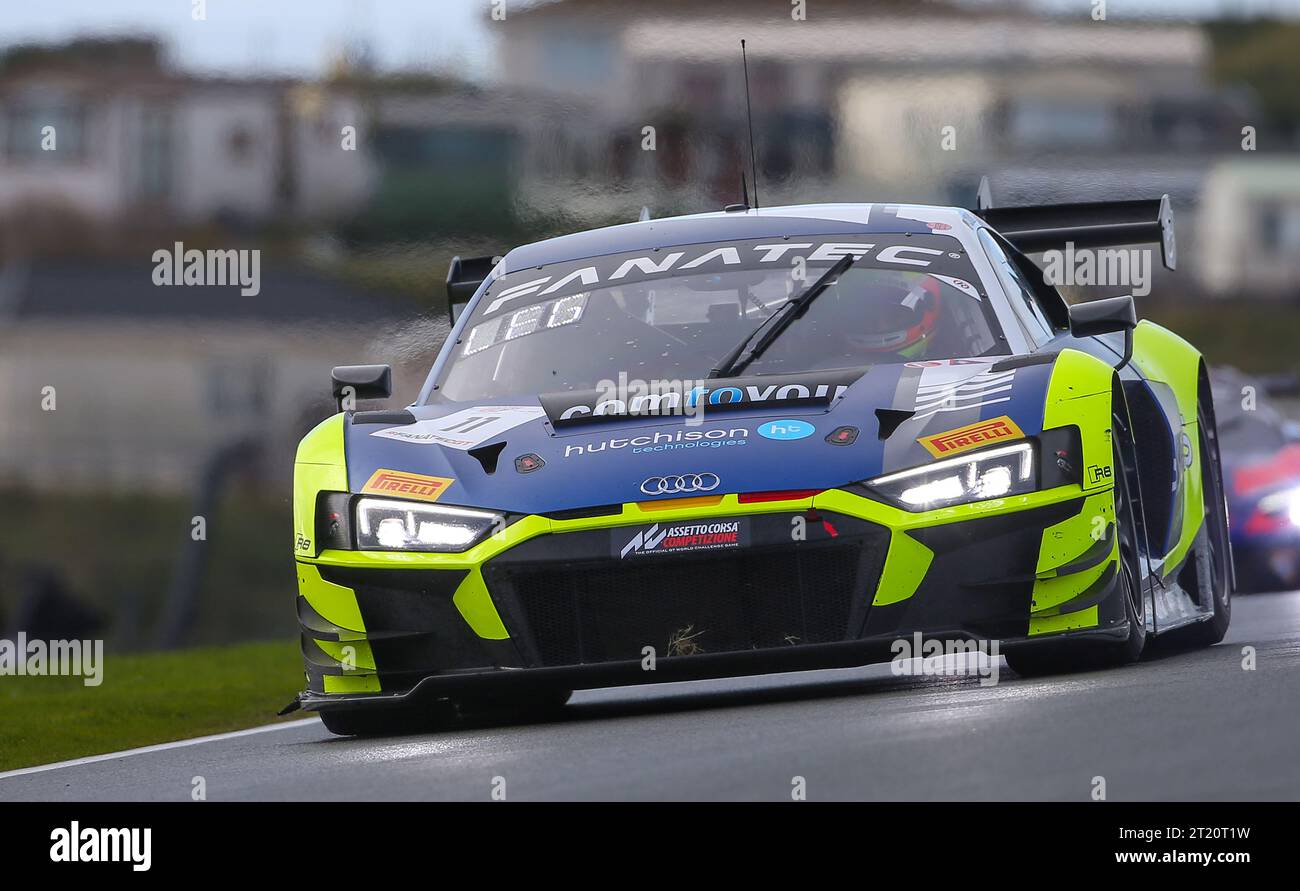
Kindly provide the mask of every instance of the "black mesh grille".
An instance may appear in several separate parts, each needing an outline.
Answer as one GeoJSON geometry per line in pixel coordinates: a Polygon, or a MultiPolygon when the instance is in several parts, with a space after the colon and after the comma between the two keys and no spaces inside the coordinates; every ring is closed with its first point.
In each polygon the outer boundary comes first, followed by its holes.
{"type": "Polygon", "coordinates": [[[496,598],[507,592],[542,662],[545,666],[642,659],[645,646],[653,646],[658,657],[730,652],[840,641],[856,635],[849,626],[854,603],[871,595],[858,575],[863,543],[854,541],[825,546],[749,551],[721,556],[651,557],[623,563],[604,561],[564,566],[518,565],[489,569],[488,582],[496,598]]]}
{"type": "MultiPolygon", "coordinates": [[[[1142,483],[1143,515],[1147,518],[1164,518],[1172,516],[1175,493],[1172,476],[1177,458],[1170,430],[1160,405],[1146,386],[1126,386],[1125,392],[1129,401],[1133,441],[1144,444],[1138,451],[1139,471],[1142,483]]],[[[1154,520],[1148,533],[1153,539],[1151,544],[1159,549],[1169,531],[1169,521],[1154,520]]]]}

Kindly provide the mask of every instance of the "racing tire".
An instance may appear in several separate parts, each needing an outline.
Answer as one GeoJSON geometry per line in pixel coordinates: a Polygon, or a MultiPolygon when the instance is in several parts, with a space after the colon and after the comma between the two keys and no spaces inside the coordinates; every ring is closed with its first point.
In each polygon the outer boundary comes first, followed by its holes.
{"type": "MultiPolygon", "coordinates": [[[[1119,588],[1127,616],[1127,638],[1121,641],[1065,640],[1055,643],[1046,641],[1021,648],[1008,648],[1004,653],[1008,665],[1018,676],[1031,677],[1117,667],[1139,661],[1146,646],[1145,601],[1138,577],[1137,525],[1130,496],[1127,474],[1122,471],[1117,474],[1114,487],[1116,520],[1120,551],[1119,574],[1119,588]]],[[[1128,427],[1116,416],[1112,428],[1116,433],[1128,427]]],[[[1114,467],[1123,467],[1116,441],[1114,467]]]]}
{"type": "MultiPolygon", "coordinates": [[[[1227,512],[1217,445],[1217,432],[1203,405],[1198,411],[1198,445],[1200,449],[1205,519],[1211,569],[1213,611],[1210,619],[1170,632],[1171,643],[1191,647],[1204,647],[1219,643],[1226,634],[1231,618],[1230,548],[1227,512]]],[[[1196,584],[1198,567],[1190,560],[1180,581],[1196,584]]]]}

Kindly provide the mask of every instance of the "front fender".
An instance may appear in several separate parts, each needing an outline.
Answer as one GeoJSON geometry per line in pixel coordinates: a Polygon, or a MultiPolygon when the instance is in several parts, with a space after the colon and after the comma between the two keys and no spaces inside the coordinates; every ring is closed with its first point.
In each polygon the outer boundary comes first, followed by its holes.
{"type": "Polygon", "coordinates": [[[295,457],[293,493],[294,553],[299,557],[316,557],[320,551],[315,528],[317,495],[323,491],[348,492],[348,485],[344,435],[344,413],[338,413],[321,422],[301,440],[295,457]]]}
{"type": "Polygon", "coordinates": [[[1043,429],[1073,425],[1079,428],[1081,455],[1078,459],[1084,491],[1089,492],[1109,488],[1113,481],[1111,427],[1114,369],[1099,358],[1078,350],[1064,349],[1056,358],[1044,401],[1043,429]]]}
{"type": "Polygon", "coordinates": [[[1166,328],[1144,319],[1133,332],[1134,341],[1132,363],[1146,379],[1163,383],[1173,390],[1184,424],[1194,424],[1197,416],[1197,394],[1200,371],[1203,359],[1201,353],[1186,340],[1166,328]]]}
{"type": "MultiPolygon", "coordinates": [[[[1162,574],[1172,574],[1187,556],[1203,523],[1204,511],[1200,454],[1198,447],[1198,392],[1204,363],[1201,353],[1183,338],[1152,322],[1143,320],[1135,329],[1133,363],[1157,395],[1161,389],[1172,396],[1173,408],[1167,394],[1158,410],[1162,411],[1174,437],[1174,457],[1171,470],[1174,496],[1169,518],[1161,517],[1159,525],[1167,527],[1168,533],[1161,542],[1151,541],[1154,557],[1161,558],[1162,574]]],[[[1168,484],[1168,477],[1162,477],[1157,481],[1168,484]]]]}

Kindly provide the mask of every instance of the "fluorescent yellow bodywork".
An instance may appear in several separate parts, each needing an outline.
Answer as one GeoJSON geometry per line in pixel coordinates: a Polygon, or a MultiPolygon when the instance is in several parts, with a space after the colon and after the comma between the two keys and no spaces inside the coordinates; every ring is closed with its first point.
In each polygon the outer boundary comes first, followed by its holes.
{"type": "Polygon", "coordinates": [[[351,642],[314,639],[314,643],[324,652],[341,664],[350,664],[356,669],[378,670],[369,641],[359,641],[351,642]]]}
{"type": "Polygon", "coordinates": [[[310,557],[316,553],[315,532],[315,512],[318,492],[348,492],[343,433],[344,414],[339,413],[323,421],[305,436],[299,445],[295,459],[293,504],[295,556],[310,557]]]}
{"type": "MultiPolygon", "coordinates": [[[[1164,571],[1171,571],[1187,556],[1204,521],[1204,508],[1197,406],[1201,354],[1187,341],[1165,328],[1144,319],[1134,331],[1134,365],[1150,380],[1161,382],[1168,386],[1174,394],[1181,417],[1181,433],[1191,445],[1190,465],[1186,467],[1183,477],[1182,524],[1179,539],[1163,558],[1164,571]]],[[[1181,452],[1182,441],[1175,448],[1181,452]]]]}
{"type": "Polygon", "coordinates": [[[315,612],[328,622],[347,632],[362,634],[366,631],[355,593],[351,588],[332,583],[322,578],[317,565],[301,560],[297,564],[299,592],[315,612]]]}
{"type": "Polygon", "coordinates": [[[477,636],[484,639],[502,640],[510,637],[490,597],[480,571],[476,569],[471,571],[458,587],[453,597],[453,602],[464,619],[477,636]]]}
{"type": "Polygon", "coordinates": [[[1033,591],[1028,635],[1032,636],[1097,626],[1098,620],[1098,606],[1061,614],[1058,608],[1076,597],[1101,578],[1119,557],[1119,538],[1115,528],[1113,489],[1087,497],[1079,514],[1044,530],[1033,591]],[[1112,541],[1110,555],[1095,567],[1065,575],[1058,574],[1058,570],[1072,562],[1109,535],[1112,541]]]}
{"type": "MultiPolygon", "coordinates": [[[[1094,544],[1092,515],[1114,523],[1110,478],[1072,486],[915,513],[842,489],[831,489],[810,497],[740,504],[735,494],[625,505],[618,514],[561,520],[529,515],[507,526],[469,550],[459,554],[325,550],[316,555],[301,551],[297,554],[301,593],[322,617],[341,628],[363,635],[365,630],[355,591],[321,579],[319,567],[466,571],[466,575],[453,594],[453,602],[473,633],[486,640],[507,640],[507,630],[488,593],[479,567],[499,554],[537,536],[637,525],[819,509],[863,519],[890,529],[891,536],[879,585],[872,595],[876,607],[903,602],[915,594],[931,566],[935,554],[908,533],[920,529],[1013,513],[1089,496],[1080,514],[1044,531],[1034,588],[1035,611],[1051,610],[1083,591],[1103,573],[1110,560],[1088,571],[1055,578],[1055,570],[1079,558],[1094,544]]],[[[1111,466],[1110,407],[1113,370],[1097,358],[1067,349],[1058,357],[1044,409],[1044,429],[1072,424],[1083,429],[1081,470],[1093,464],[1111,466]]],[[[300,446],[295,475],[295,524],[298,535],[314,533],[314,509],[318,491],[349,491],[343,459],[341,414],[319,425],[300,446]]],[[[356,651],[357,670],[324,677],[325,692],[376,692],[379,679],[370,673],[375,662],[367,647],[365,656],[356,651]]],[[[1097,625],[1096,607],[1064,615],[1030,617],[1031,635],[1097,625]]],[[[340,660],[342,643],[316,641],[323,653],[340,660]]]]}
{"type": "MultiPolygon", "coordinates": [[[[525,517],[462,554],[324,550],[317,559],[299,559],[300,567],[330,566],[398,569],[419,567],[430,570],[468,570],[452,599],[469,626],[484,640],[508,638],[507,631],[491,601],[478,568],[497,554],[539,535],[638,525],[646,523],[795,511],[816,508],[860,518],[890,528],[891,538],[879,589],[874,593],[873,604],[882,605],[904,601],[915,593],[929,566],[934,553],[906,533],[912,530],[1010,513],[1078,498],[1085,493],[1079,486],[1071,485],[1045,491],[922,512],[910,512],[843,490],[828,490],[809,498],[741,504],[735,495],[726,495],[711,507],[664,508],[644,512],[635,504],[626,504],[621,514],[566,520],[553,520],[538,516],[525,517]]],[[[1077,558],[1092,543],[1090,539],[1072,552],[1062,554],[1061,564],[1077,558]]]]}
{"type": "Polygon", "coordinates": [[[376,693],[382,691],[378,676],[374,674],[350,673],[343,675],[325,675],[323,679],[324,693],[331,694],[376,693]]]}

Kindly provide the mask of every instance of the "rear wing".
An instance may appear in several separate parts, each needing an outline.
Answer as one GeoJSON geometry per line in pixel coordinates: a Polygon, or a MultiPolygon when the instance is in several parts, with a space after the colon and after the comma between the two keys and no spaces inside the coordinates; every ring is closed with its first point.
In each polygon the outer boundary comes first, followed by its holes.
{"type": "Polygon", "coordinates": [[[1029,253],[1064,248],[1068,242],[1079,248],[1094,248],[1138,244],[1161,244],[1163,265],[1171,270],[1176,268],[1176,249],[1172,211],[1167,193],[1158,199],[1149,199],[1023,206],[993,207],[985,205],[989,200],[987,186],[981,184],[979,209],[974,212],[1019,250],[1029,253]]]}
{"type": "Polygon", "coordinates": [[[452,258],[448,271],[446,282],[449,314],[453,325],[462,310],[501,259],[499,256],[489,257],[465,258],[457,256],[452,258]]]}

